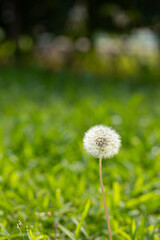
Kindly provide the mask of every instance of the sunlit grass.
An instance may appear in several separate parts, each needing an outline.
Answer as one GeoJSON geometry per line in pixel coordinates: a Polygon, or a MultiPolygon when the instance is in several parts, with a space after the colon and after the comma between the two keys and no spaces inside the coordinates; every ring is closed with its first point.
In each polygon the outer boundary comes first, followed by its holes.
{"type": "Polygon", "coordinates": [[[109,207],[111,219],[111,226],[114,240],[158,240],[160,236],[160,174],[160,126],[160,113],[159,108],[160,96],[159,85],[150,83],[144,84],[144,79],[140,82],[136,78],[136,83],[119,79],[111,81],[110,77],[97,78],[89,74],[76,75],[66,71],[55,73],[48,73],[40,70],[30,69],[21,69],[15,69],[0,70],[0,181],[0,239],[87,239],[100,240],[107,239],[108,234],[106,225],[98,174],[98,160],[87,155],[83,149],[82,141],[84,132],[90,127],[96,124],[103,124],[110,125],[119,132],[122,137],[122,148],[117,156],[103,162],[103,175],[105,188],[108,196],[107,201],[109,207]]]}

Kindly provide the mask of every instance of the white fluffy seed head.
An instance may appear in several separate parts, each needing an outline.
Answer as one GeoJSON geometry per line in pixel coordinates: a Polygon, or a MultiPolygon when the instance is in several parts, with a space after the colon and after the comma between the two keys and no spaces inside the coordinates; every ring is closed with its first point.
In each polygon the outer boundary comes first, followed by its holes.
{"type": "Polygon", "coordinates": [[[121,145],[121,139],[119,135],[116,131],[109,127],[104,125],[96,125],[88,130],[85,134],[83,141],[84,148],[85,148],[88,153],[94,157],[98,158],[102,156],[104,158],[110,158],[117,154],[121,145]]]}

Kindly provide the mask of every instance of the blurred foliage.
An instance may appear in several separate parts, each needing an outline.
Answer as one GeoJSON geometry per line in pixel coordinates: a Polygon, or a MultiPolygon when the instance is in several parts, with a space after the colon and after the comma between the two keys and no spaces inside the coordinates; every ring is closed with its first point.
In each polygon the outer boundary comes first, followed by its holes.
{"type": "Polygon", "coordinates": [[[50,34],[43,34],[35,45],[31,37],[23,35],[18,40],[18,48],[14,40],[10,40],[2,41],[0,45],[0,65],[4,66],[17,64],[26,65],[39,65],[42,67],[51,71],[55,71],[67,68],[77,72],[83,72],[85,71],[98,74],[113,74],[117,73],[117,75],[133,75],[145,69],[157,73],[159,72],[159,61],[160,63],[157,38],[151,30],[147,29],[142,29],[136,31],[129,35],[124,36],[110,35],[106,33],[100,33],[95,35],[92,43],[90,39],[86,37],[81,37],[73,41],[69,38],[65,36],[60,36],[54,37],[50,34]]]}
{"type": "Polygon", "coordinates": [[[109,125],[116,129],[122,137],[122,146],[118,156],[103,162],[103,173],[106,197],[109,208],[114,240],[158,240],[160,236],[160,149],[159,145],[160,139],[159,118],[160,120],[159,104],[160,98],[159,77],[146,71],[129,79],[120,76],[110,75],[96,77],[90,73],[72,73],[66,70],[54,73],[36,68],[21,68],[1,68],[0,81],[0,100],[1,104],[0,113],[0,193],[1,197],[0,206],[0,239],[33,240],[44,239],[48,240],[55,239],[84,239],[105,240],[108,234],[103,206],[98,173],[98,161],[87,155],[82,144],[84,132],[93,125],[101,123],[109,125]]]}
{"type": "Polygon", "coordinates": [[[160,29],[159,23],[160,19],[159,13],[160,7],[160,2],[156,0],[151,3],[149,0],[134,1],[116,0],[96,0],[92,1],[62,0],[53,0],[55,1],[47,0],[46,1],[40,0],[17,1],[11,0],[1,0],[0,5],[0,12],[1,16],[0,20],[0,24],[6,32],[7,36],[17,39],[21,35],[30,35],[34,37],[43,32],[50,32],[56,34],[56,35],[69,34],[73,37],[78,37],[83,35],[90,36],[97,30],[104,30],[118,32],[125,32],[138,27],[152,27],[157,33],[160,29]]]}
{"type": "MultiPolygon", "coordinates": [[[[119,67],[119,59],[123,58],[122,62],[132,68],[132,64],[134,69],[138,64],[156,65],[159,63],[160,29],[160,18],[159,13],[160,9],[160,5],[159,1],[154,1],[151,5],[150,1],[116,1],[105,0],[97,1],[85,1],[67,0],[53,1],[49,0],[45,1],[40,0],[36,1],[2,0],[0,4],[0,64],[3,65],[14,63],[16,61],[25,62],[37,61],[42,65],[48,69],[55,70],[70,66],[85,69],[92,61],[97,63],[100,69],[107,68],[111,65],[119,67]]],[[[91,68],[94,68],[94,63],[91,68]]]]}

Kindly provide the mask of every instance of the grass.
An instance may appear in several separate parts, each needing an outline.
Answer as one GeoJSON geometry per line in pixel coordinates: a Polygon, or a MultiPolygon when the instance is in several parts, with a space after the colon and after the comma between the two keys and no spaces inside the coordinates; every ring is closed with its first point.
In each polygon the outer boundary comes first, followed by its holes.
{"type": "MultiPolygon", "coordinates": [[[[0,69],[0,239],[33,240],[43,239],[50,240],[70,239],[75,240],[79,239],[102,240],[107,239],[108,233],[106,224],[98,172],[98,160],[87,155],[83,148],[82,142],[84,133],[87,129],[96,124],[103,124],[110,125],[118,131],[122,138],[122,146],[119,154],[112,159],[103,161],[103,178],[107,203],[109,207],[113,240],[160,240],[160,126],[160,114],[159,110],[160,94],[159,84],[148,81],[135,76],[132,81],[118,78],[118,76],[111,80],[109,76],[99,78],[90,74],[74,74],[66,70],[52,74],[36,68],[20,69],[16,68],[0,69]]],[[[150,75],[150,79],[155,77],[150,75]]]]}

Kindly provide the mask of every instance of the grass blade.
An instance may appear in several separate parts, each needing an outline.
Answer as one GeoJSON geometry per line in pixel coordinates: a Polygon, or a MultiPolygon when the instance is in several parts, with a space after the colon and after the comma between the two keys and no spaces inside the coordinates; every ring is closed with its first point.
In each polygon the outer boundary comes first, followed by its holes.
{"type": "Polygon", "coordinates": [[[71,239],[74,240],[76,240],[74,234],[71,232],[66,228],[62,225],[60,224],[58,224],[58,228],[66,235],[71,239]]]}
{"type": "Polygon", "coordinates": [[[78,240],[81,228],[85,218],[86,218],[87,215],[90,207],[90,203],[91,203],[90,199],[89,199],[86,204],[84,210],[82,214],[81,219],[79,223],[76,228],[75,235],[76,233],[76,240],[78,240]]]}

